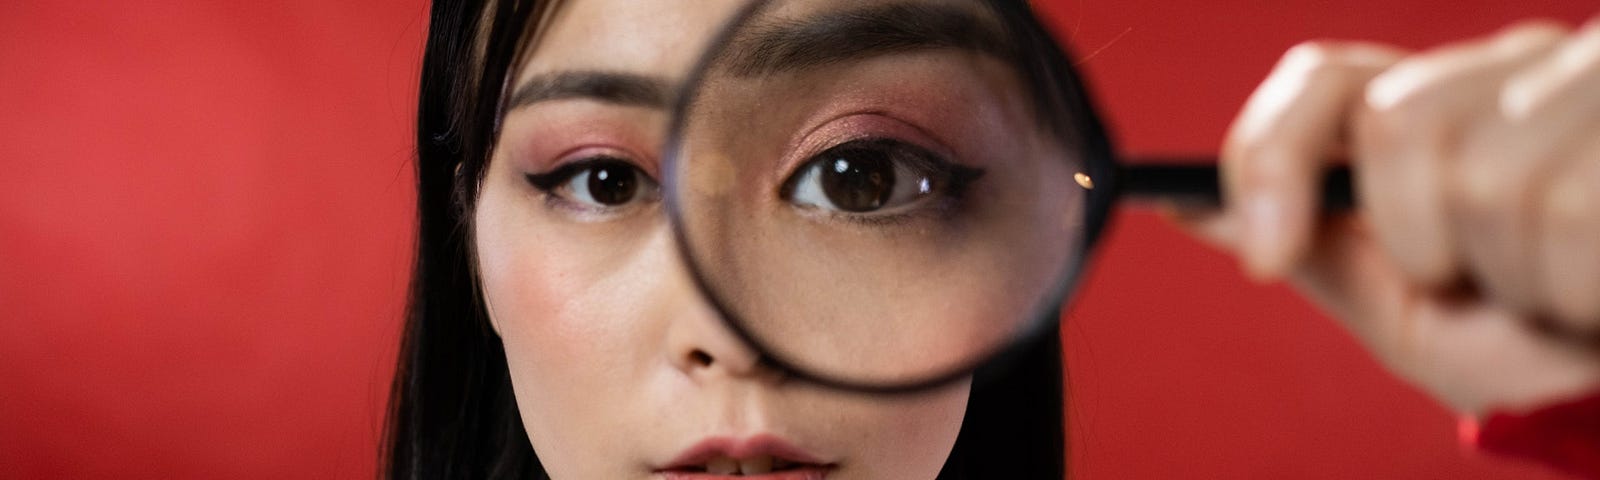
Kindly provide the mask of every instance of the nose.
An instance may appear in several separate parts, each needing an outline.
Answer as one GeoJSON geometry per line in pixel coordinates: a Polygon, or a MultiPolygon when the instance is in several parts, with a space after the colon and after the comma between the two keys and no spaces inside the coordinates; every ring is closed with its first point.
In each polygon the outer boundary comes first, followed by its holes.
{"type": "Polygon", "coordinates": [[[726,325],[700,292],[693,281],[690,270],[673,244],[657,251],[673,252],[665,263],[672,265],[660,289],[663,316],[667,319],[665,352],[671,365],[693,379],[703,380],[713,377],[723,377],[772,380],[778,376],[763,360],[760,354],[726,325]]]}
{"type": "MultiPolygon", "coordinates": [[[[726,327],[713,314],[696,311],[677,316],[672,320],[667,333],[667,351],[671,365],[696,380],[719,376],[738,378],[764,378],[770,373],[762,361],[761,356],[726,327]]],[[[696,295],[694,310],[710,310],[696,295]]]]}

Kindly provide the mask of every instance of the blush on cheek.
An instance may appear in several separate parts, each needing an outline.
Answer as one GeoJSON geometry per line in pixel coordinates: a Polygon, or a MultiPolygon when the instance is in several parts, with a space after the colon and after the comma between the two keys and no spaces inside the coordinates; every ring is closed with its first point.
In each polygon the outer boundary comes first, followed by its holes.
{"type": "MultiPolygon", "coordinates": [[[[531,347],[525,342],[549,338],[559,331],[543,331],[553,322],[539,322],[539,318],[560,315],[572,293],[562,288],[575,282],[561,281],[571,273],[562,271],[559,262],[547,261],[558,253],[559,244],[545,241],[528,213],[509,200],[518,197],[488,181],[475,211],[474,226],[479,279],[485,302],[494,327],[505,343],[508,355],[518,347],[531,347]]],[[[557,347],[566,342],[544,342],[557,347]]],[[[548,349],[533,349],[551,353],[548,349]]]]}
{"type": "Polygon", "coordinates": [[[475,214],[476,251],[483,295],[503,344],[522,424],[546,469],[556,478],[620,478],[604,472],[618,464],[613,460],[591,461],[601,446],[618,444],[612,437],[631,430],[625,422],[630,389],[637,386],[625,369],[639,363],[632,352],[639,350],[625,335],[636,329],[625,328],[629,316],[618,314],[618,302],[595,301],[616,298],[614,283],[596,256],[618,257],[615,245],[592,241],[568,228],[540,218],[525,196],[505,189],[486,188],[475,214]]]}
{"type": "Polygon", "coordinates": [[[631,293],[649,290],[646,271],[633,264],[645,235],[629,229],[596,231],[596,226],[566,224],[550,220],[539,200],[517,191],[491,178],[487,183],[475,213],[476,253],[483,296],[497,333],[501,336],[508,355],[520,356],[555,375],[570,374],[561,367],[593,364],[597,355],[619,356],[617,351],[602,352],[598,350],[634,344],[633,339],[642,334],[637,323],[639,299],[631,293]]]}

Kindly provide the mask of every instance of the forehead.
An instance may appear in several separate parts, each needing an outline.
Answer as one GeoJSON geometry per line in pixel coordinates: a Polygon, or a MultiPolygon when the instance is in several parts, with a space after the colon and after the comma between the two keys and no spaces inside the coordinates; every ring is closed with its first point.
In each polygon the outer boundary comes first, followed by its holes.
{"type": "Polygon", "coordinates": [[[674,80],[681,79],[715,33],[743,2],[738,0],[558,0],[552,7],[542,31],[528,51],[518,78],[519,83],[535,75],[553,72],[581,70],[631,73],[663,77],[674,80]]]}

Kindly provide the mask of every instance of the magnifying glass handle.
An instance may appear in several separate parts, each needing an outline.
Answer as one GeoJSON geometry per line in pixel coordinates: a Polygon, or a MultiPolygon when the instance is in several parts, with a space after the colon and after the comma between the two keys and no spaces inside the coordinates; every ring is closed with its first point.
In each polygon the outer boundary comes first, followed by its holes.
{"type": "MultiPolygon", "coordinates": [[[[1223,202],[1216,158],[1167,158],[1135,158],[1119,167],[1117,178],[1119,194],[1129,201],[1174,203],[1181,206],[1221,208],[1223,202]]],[[[1352,183],[1351,170],[1347,164],[1334,164],[1325,169],[1320,190],[1322,211],[1326,213],[1342,213],[1353,209],[1356,203],[1352,183]]]]}

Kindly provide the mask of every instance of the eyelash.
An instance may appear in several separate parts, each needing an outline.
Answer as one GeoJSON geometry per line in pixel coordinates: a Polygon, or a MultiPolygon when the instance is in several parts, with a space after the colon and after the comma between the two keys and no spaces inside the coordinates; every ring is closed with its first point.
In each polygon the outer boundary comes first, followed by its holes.
{"type": "Polygon", "coordinates": [[[982,177],[986,170],[966,166],[950,161],[927,149],[909,142],[887,137],[866,137],[841,142],[827,147],[808,157],[789,173],[779,189],[778,196],[792,203],[798,184],[814,175],[811,171],[818,168],[824,156],[832,152],[875,149],[886,154],[915,172],[936,177],[940,184],[935,193],[936,198],[920,199],[887,213],[868,212],[862,213],[836,211],[824,213],[827,218],[861,226],[887,226],[905,223],[920,215],[947,215],[957,208],[973,182],[982,177]],[[916,205],[927,202],[938,202],[934,205],[916,205]]]}
{"type": "Polygon", "coordinates": [[[551,207],[574,211],[580,214],[599,215],[616,214],[636,206],[640,202],[653,202],[658,200],[657,181],[633,163],[619,157],[610,155],[597,155],[564,164],[548,172],[539,174],[525,174],[526,181],[543,195],[547,204],[551,207]],[[634,188],[648,191],[637,193],[647,195],[642,198],[632,198],[622,205],[591,205],[565,197],[561,191],[578,175],[607,167],[618,167],[630,169],[636,180],[642,182],[634,188]]]}

